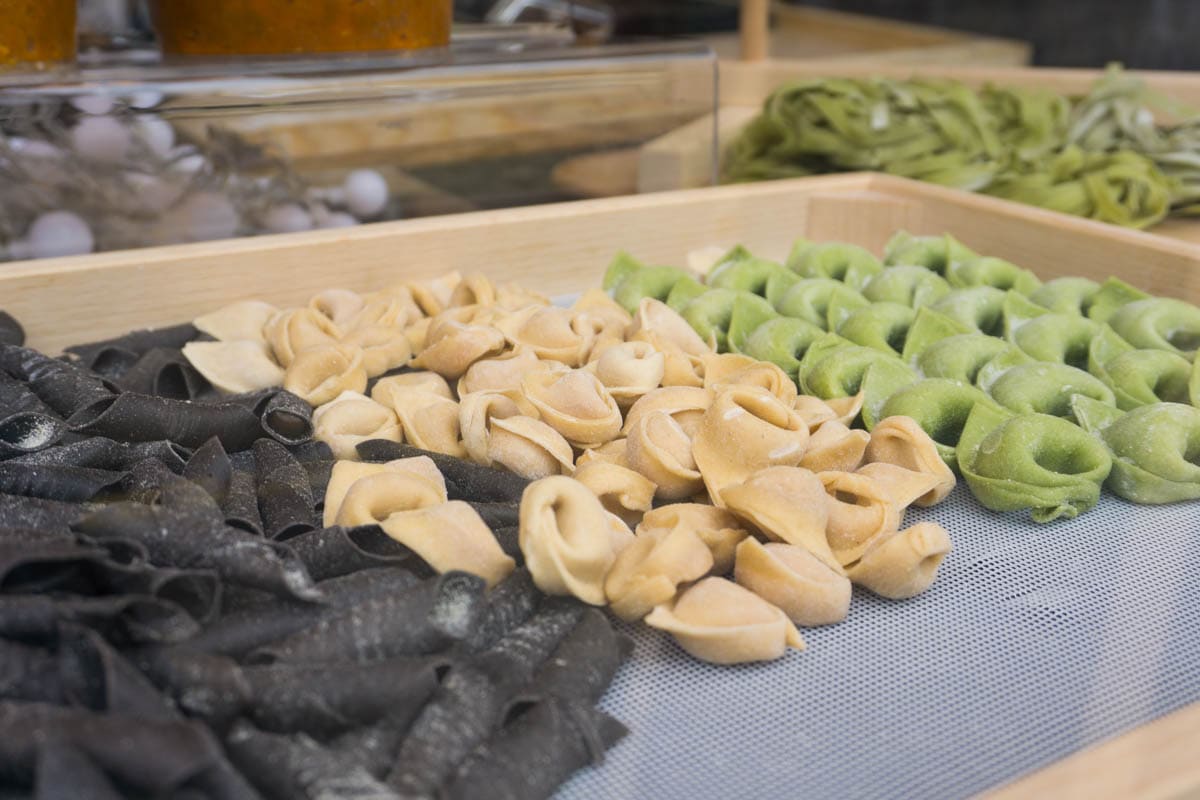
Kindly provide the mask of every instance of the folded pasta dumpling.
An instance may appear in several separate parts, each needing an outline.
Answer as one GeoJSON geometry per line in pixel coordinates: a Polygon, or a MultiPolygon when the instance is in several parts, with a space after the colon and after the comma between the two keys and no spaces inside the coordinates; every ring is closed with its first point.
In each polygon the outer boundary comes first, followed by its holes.
{"type": "Polygon", "coordinates": [[[663,411],[673,418],[689,437],[693,436],[705,412],[711,405],[715,395],[712,391],[696,386],[672,386],[653,390],[637,400],[629,409],[626,414],[622,431],[626,434],[636,426],[641,418],[652,411],[663,411]]]}
{"type": "Polygon", "coordinates": [[[357,293],[350,290],[334,288],[323,291],[310,298],[308,308],[330,320],[340,330],[344,330],[365,307],[365,299],[357,293]]]}
{"type": "Polygon", "coordinates": [[[515,561],[502,550],[494,534],[471,505],[462,501],[450,501],[441,504],[393,513],[379,523],[384,531],[392,538],[410,549],[438,573],[461,571],[477,575],[485,580],[489,588],[494,587],[510,574],[515,567],[515,561]]]}
{"type": "Polygon", "coordinates": [[[192,323],[195,328],[219,341],[235,341],[244,340],[265,342],[265,326],[280,311],[276,307],[261,301],[249,300],[236,302],[217,310],[198,317],[192,323]]]}
{"type": "Polygon", "coordinates": [[[368,463],[338,460],[333,466],[324,496],[323,527],[330,527],[334,525],[343,501],[351,486],[359,479],[385,473],[392,473],[414,475],[433,484],[437,493],[437,502],[445,502],[447,498],[447,491],[444,478],[432,460],[425,456],[421,456],[380,463],[368,463]]]}
{"type": "Polygon", "coordinates": [[[620,466],[629,467],[626,459],[627,445],[627,438],[619,438],[598,446],[582,450],[575,463],[576,471],[589,463],[598,462],[615,464],[620,466]]]}
{"type": "Polygon", "coordinates": [[[637,400],[660,386],[665,372],[665,356],[653,348],[649,343],[636,341],[610,345],[586,366],[603,384],[621,407],[628,408],[637,400]]]}
{"type": "Polygon", "coordinates": [[[660,301],[646,297],[639,302],[628,337],[631,340],[646,341],[660,351],[675,349],[687,355],[700,356],[710,353],[711,349],[682,316],[660,301]]]}
{"type": "Polygon", "coordinates": [[[561,434],[574,445],[581,448],[600,445],[616,437],[622,426],[621,411],[616,401],[600,381],[588,371],[576,369],[560,374],[544,371],[536,371],[525,376],[522,383],[522,391],[541,416],[542,420],[561,434]]]}
{"type": "Polygon", "coordinates": [[[765,322],[753,331],[743,346],[742,351],[747,356],[774,364],[783,370],[792,381],[796,383],[801,358],[809,346],[824,333],[822,329],[807,321],[790,317],[780,317],[765,322]]]}
{"type": "Polygon", "coordinates": [[[1069,519],[1094,506],[1099,499],[1100,487],[1112,469],[1112,459],[1104,444],[1077,426],[1061,418],[1040,414],[1013,415],[1009,412],[978,403],[970,413],[957,446],[958,465],[973,494],[987,508],[998,511],[1030,509],[1034,521],[1047,522],[1061,517],[1069,519]]]}
{"type": "Polygon", "coordinates": [[[874,277],[862,288],[862,295],[872,302],[889,302],[901,304],[915,309],[935,302],[950,291],[950,286],[942,276],[922,266],[902,264],[888,267],[874,277]]]}
{"type": "Polygon", "coordinates": [[[583,484],[564,476],[554,476],[532,482],[524,491],[520,508],[519,545],[535,584],[545,593],[555,595],[572,595],[589,604],[601,606],[606,604],[604,580],[617,555],[634,538],[626,527],[623,535],[613,527],[614,521],[623,527],[623,523],[605,510],[597,497],[583,484]]]}
{"type": "Polygon", "coordinates": [[[844,566],[859,559],[872,540],[881,535],[898,529],[904,512],[886,492],[886,488],[865,474],[844,472],[826,472],[818,475],[825,489],[828,514],[826,533],[829,547],[838,563],[844,566]]]}
{"type": "Polygon", "coordinates": [[[641,619],[651,612],[655,606],[670,602],[676,595],[679,585],[699,579],[708,573],[713,564],[712,554],[697,534],[684,528],[668,529],[652,529],[640,534],[617,557],[605,580],[605,592],[613,612],[622,619],[630,621],[641,619]]]}
{"type": "Polygon", "coordinates": [[[444,381],[439,384],[413,379],[413,375],[401,375],[379,381],[372,391],[372,399],[392,409],[398,418],[405,437],[414,446],[430,451],[461,457],[468,453],[461,439],[459,404],[440,392],[425,387],[432,386],[440,388],[444,381]]]}
{"type": "Polygon", "coordinates": [[[401,329],[379,325],[355,328],[342,338],[344,343],[360,348],[363,354],[364,367],[369,377],[376,377],[396,368],[407,365],[412,358],[412,346],[401,329]]]}
{"type": "Polygon", "coordinates": [[[743,355],[730,353],[721,355],[713,354],[702,357],[704,368],[704,387],[715,392],[726,386],[743,386],[752,385],[764,387],[787,405],[792,405],[798,396],[795,382],[779,367],[768,362],[756,360],[743,355]]]}
{"type": "Polygon", "coordinates": [[[458,379],[475,362],[501,353],[506,345],[504,335],[491,325],[461,323],[451,313],[436,318],[430,323],[423,347],[412,363],[419,368],[431,370],[448,379],[458,379]]]}
{"type": "Polygon", "coordinates": [[[395,513],[444,504],[442,488],[438,483],[412,471],[386,470],[358,478],[348,488],[339,506],[334,524],[347,527],[378,524],[395,513]]]}
{"type": "Polygon", "coordinates": [[[848,613],[852,592],[851,583],[839,567],[834,567],[814,555],[805,547],[783,543],[763,543],[749,537],[737,547],[735,574],[736,582],[779,608],[797,625],[812,626],[834,624],[843,620],[848,613]]]}
{"type": "Polygon", "coordinates": [[[804,649],[804,642],[795,626],[780,609],[748,590],[724,578],[708,577],[688,588],[673,603],[657,606],[645,619],[646,624],[670,633],[684,650],[696,658],[713,663],[728,664],[777,659],[790,647],[804,649]]]}
{"type": "Polygon", "coordinates": [[[398,442],[402,441],[403,435],[397,418],[393,410],[360,393],[345,391],[331,401],[317,408],[313,414],[314,437],[329,445],[337,459],[358,460],[357,443],[373,439],[382,439],[398,442]]]}
{"type": "Polygon", "coordinates": [[[471,273],[462,277],[451,293],[448,303],[449,307],[459,307],[475,305],[490,306],[496,304],[497,298],[497,290],[494,284],[487,276],[480,273],[471,273]]]}
{"type": "Polygon", "coordinates": [[[713,502],[722,505],[721,493],[725,488],[741,482],[759,470],[772,466],[795,466],[802,460],[809,437],[808,426],[796,411],[761,386],[727,387],[717,394],[712,406],[706,411],[693,441],[692,454],[713,502]]]}
{"type": "Polygon", "coordinates": [[[268,345],[260,339],[205,342],[188,342],[182,348],[183,355],[195,369],[217,389],[232,393],[246,393],[283,385],[286,373],[273,359],[268,345]]]}
{"type": "Polygon", "coordinates": [[[920,498],[932,495],[938,490],[939,478],[931,473],[916,471],[889,462],[872,462],[862,466],[857,470],[857,474],[864,475],[876,482],[887,496],[901,509],[906,508],[920,498]]]}
{"type": "Polygon", "coordinates": [[[541,359],[557,361],[571,367],[578,367],[582,365],[591,349],[596,335],[593,327],[570,310],[551,306],[530,306],[512,313],[496,323],[511,346],[530,350],[541,359]]]}
{"type": "Polygon", "coordinates": [[[918,506],[930,506],[942,501],[953,489],[956,482],[953,471],[942,459],[935,441],[913,418],[905,416],[889,416],[879,422],[871,432],[864,456],[868,463],[881,462],[895,465],[925,476],[930,488],[912,499],[918,506]]]}
{"type": "Polygon", "coordinates": [[[580,296],[571,306],[571,310],[577,314],[583,314],[602,321],[606,329],[618,331],[623,339],[633,322],[633,317],[604,291],[598,288],[591,288],[583,292],[580,296]]]}
{"type": "Polygon", "coordinates": [[[600,460],[593,460],[575,469],[573,477],[586,486],[598,497],[606,510],[620,518],[631,527],[637,524],[645,513],[650,511],[657,486],[654,482],[637,472],[624,466],[600,460]]]}
{"type": "MultiPolygon", "coordinates": [[[[1114,494],[1136,503],[1158,504],[1200,499],[1200,408],[1178,403],[1158,403],[1139,407],[1122,414],[1092,403],[1077,412],[1085,429],[1098,434],[1113,455],[1113,467],[1105,484],[1114,494]]],[[[1076,398],[1077,403],[1087,403],[1081,398],[1076,398]]]]}
{"type": "Polygon", "coordinates": [[[448,383],[442,376],[430,371],[418,371],[387,377],[376,382],[371,391],[371,397],[377,402],[395,408],[403,399],[406,394],[416,391],[431,393],[449,400],[455,399],[448,383]]]}
{"type": "Polygon", "coordinates": [[[924,592],[935,580],[938,568],[952,548],[947,530],[935,522],[922,522],[903,530],[887,533],[872,541],[857,563],[850,565],[847,570],[850,581],[866,588],[878,595],[891,599],[906,599],[924,592]]]}
{"type": "Polygon", "coordinates": [[[487,441],[487,457],[492,464],[502,466],[518,475],[531,480],[558,474],[569,474],[572,470],[574,454],[570,444],[555,430],[539,420],[524,415],[492,420],[487,441]]]}
{"type": "Polygon", "coordinates": [[[836,419],[830,419],[821,424],[810,436],[808,446],[799,466],[814,472],[831,471],[855,471],[861,463],[871,435],[867,431],[856,429],[852,430],[836,419]]]}
{"type": "Polygon", "coordinates": [[[1200,307],[1172,298],[1149,298],[1132,302],[1120,307],[1108,321],[1113,330],[1136,348],[1168,350],[1192,360],[1200,347],[1200,307]]]}
{"type": "Polygon", "coordinates": [[[307,308],[279,311],[264,325],[263,334],[270,347],[276,360],[286,368],[290,366],[300,352],[315,347],[326,347],[336,344],[342,336],[342,331],[327,317],[307,308]]]}
{"type": "Polygon", "coordinates": [[[479,360],[472,364],[458,381],[457,387],[460,397],[476,392],[485,391],[494,391],[503,392],[520,390],[522,380],[525,374],[542,367],[543,363],[532,350],[517,348],[498,357],[479,360]]]}
{"type": "Polygon", "coordinates": [[[727,510],[706,504],[692,503],[672,503],[647,512],[637,527],[638,536],[653,530],[665,530],[686,529],[696,533],[709,549],[713,557],[712,574],[719,576],[726,574],[733,568],[736,547],[750,535],[735,516],[727,510]]]}
{"type": "Polygon", "coordinates": [[[359,348],[338,344],[329,344],[310,347],[298,353],[287,368],[283,387],[315,407],[327,403],[346,391],[361,393],[366,389],[367,375],[363,365],[362,352],[359,348]]]}
{"type": "Polygon", "coordinates": [[[728,487],[722,494],[726,507],[736,515],[752,523],[769,539],[803,547],[832,568],[839,571],[840,563],[831,550],[827,535],[829,512],[825,486],[816,474],[800,467],[774,467],[759,471],[742,483],[728,487]]]}
{"type": "Polygon", "coordinates": [[[677,500],[692,497],[703,489],[703,481],[694,459],[692,440],[678,423],[664,411],[655,411],[641,416],[626,438],[625,464],[657,485],[656,497],[665,500],[677,500]]]}

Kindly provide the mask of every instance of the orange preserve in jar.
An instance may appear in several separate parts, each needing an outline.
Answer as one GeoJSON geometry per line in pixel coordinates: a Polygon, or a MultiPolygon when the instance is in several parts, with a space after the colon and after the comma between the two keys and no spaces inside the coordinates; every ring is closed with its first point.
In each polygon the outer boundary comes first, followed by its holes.
{"type": "Polygon", "coordinates": [[[0,68],[18,65],[48,64],[73,60],[76,52],[76,0],[0,0],[0,68]]]}
{"type": "Polygon", "coordinates": [[[444,46],[449,42],[453,0],[153,0],[154,23],[165,55],[269,55],[387,51],[444,46]]]}

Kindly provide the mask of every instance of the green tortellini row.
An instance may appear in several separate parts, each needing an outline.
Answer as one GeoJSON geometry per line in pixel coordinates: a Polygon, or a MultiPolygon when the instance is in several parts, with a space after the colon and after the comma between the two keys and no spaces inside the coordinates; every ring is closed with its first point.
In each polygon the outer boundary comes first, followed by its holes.
{"type": "Polygon", "coordinates": [[[611,263],[604,282],[619,304],[632,312],[646,296],[666,302],[719,351],[741,353],[779,365],[805,392],[825,399],[863,394],[861,423],[870,430],[883,417],[900,414],[912,417],[933,437],[944,460],[960,472],[983,505],[998,510],[1029,508],[1037,521],[1074,516],[1095,504],[1104,481],[1114,493],[1136,502],[1169,502],[1200,494],[1200,358],[1200,309],[1179,300],[1153,297],[1115,278],[1099,283],[1083,278],[1061,278],[1043,283],[1031,272],[1003,259],[978,255],[951,236],[915,236],[901,231],[886,245],[882,259],[855,245],[798,241],[782,265],[737,246],[718,260],[703,279],[682,269],[642,265],[623,252],[611,263]],[[1139,454],[1133,444],[1140,429],[1149,441],[1179,433],[1190,444],[1168,449],[1170,462],[1139,454]]]}

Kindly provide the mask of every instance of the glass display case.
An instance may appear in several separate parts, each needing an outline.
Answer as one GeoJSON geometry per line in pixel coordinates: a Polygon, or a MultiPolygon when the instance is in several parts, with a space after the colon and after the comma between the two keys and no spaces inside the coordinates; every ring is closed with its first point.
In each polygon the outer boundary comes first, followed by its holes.
{"type": "Polygon", "coordinates": [[[642,145],[686,123],[712,114],[715,106],[715,59],[705,46],[686,43],[579,46],[567,30],[550,26],[457,27],[451,47],[402,54],[350,56],[164,60],[151,50],[86,54],[73,69],[6,73],[0,81],[0,259],[10,260],[353,225],[365,222],[634,192],[642,145]]]}

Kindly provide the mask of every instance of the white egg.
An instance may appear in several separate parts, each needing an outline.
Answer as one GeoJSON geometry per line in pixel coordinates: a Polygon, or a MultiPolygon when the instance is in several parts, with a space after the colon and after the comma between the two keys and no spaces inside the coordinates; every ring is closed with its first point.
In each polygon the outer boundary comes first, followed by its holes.
{"type": "Polygon", "coordinates": [[[155,107],[161,103],[163,99],[162,93],[153,91],[134,92],[128,99],[128,102],[131,107],[141,109],[146,109],[155,107]]]}
{"type": "Polygon", "coordinates": [[[312,216],[297,204],[290,203],[272,207],[264,217],[263,223],[266,230],[272,233],[288,233],[311,230],[314,224],[312,216]]]}
{"type": "Polygon", "coordinates": [[[346,205],[353,214],[359,217],[372,217],[380,213],[387,204],[390,194],[387,182],[376,170],[360,169],[352,172],[347,176],[343,184],[346,205]]]}
{"type": "Polygon", "coordinates": [[[12,137],[8,142],[10,148],[16,153],[29,158],[37,158],[56,159],[62,157],[62,151],[54,145],[43,140],[12,137]]]}
{"type": "Polygon", "coordinates": [[[168,122],[159,117],[151,116],[139,117],[135,124],[138,135],[150,150],[158,156],[165,158],[170,154],[175,142],[175,132],[173,126],[168,122]]]}
{"type": "Polygon", "coordinates": [[[213,192],[202,192],[190,196],[162,217],[158,224],[157,239],[164,242],[201,241],[231,237],[236,233],[240,223],[239,214],[227,197],[213,192]]]}
{"type": "Polygon", "coordinates": [[[332,212],[326,218],[319,222],[318,227],[325,229],[331,229],[352,227],[359,224],[359,220],[347,213],[343,212],[332,212]]]}
{"type": "Polygon", "coordinates": [[[88,116],[81,119],[71,133],[71,138],[74,149],[80,156],[90,160],[106,163],[119,163],[126,157],[132,140],[131,132],[117,120],[111,117],[88,116]]]}
{"type": "Polygon", "coordinates": [[[174,183],[170,179],[137,172],[127,172],[125,176],[127,181],[134,189],[137,194],[137,200],[144,209],[156,213],[175,204],[181,197],[186,187],[186,178],[176,177],[174,183]]]}
{"type": "Polygon", "coordinates": [[[68,211],[55,211],[41,214],[30,226],[27,237],[31,254],[36,258],[77,255],[93,252],[95,243],[93,234],[87,223],[80,216],[68,211]]]}
{"type": "Polygon", "coordinates": [[[113,108],[115,104],[114,98],[108,95],[96,94],[91,95],[82,95],[74,97],[70,100],[71,105],[83,113],[93,115],[104,115],[109,113],[113,108]]]}
{"type": "Polygon", "coordinates": [[[32,249],[28,241],[24,239],[16,239],[8,243],[5,253],[7,259],[15,261],[28,259],[33,257],[32,249]]]}

